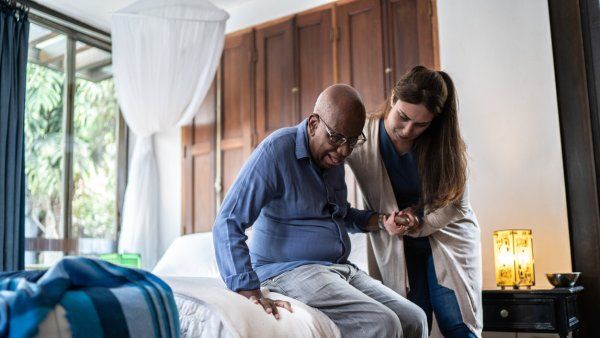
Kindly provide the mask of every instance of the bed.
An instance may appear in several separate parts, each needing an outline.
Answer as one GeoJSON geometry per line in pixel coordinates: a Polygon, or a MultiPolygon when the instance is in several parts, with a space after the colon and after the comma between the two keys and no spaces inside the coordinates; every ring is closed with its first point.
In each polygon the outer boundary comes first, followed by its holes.
{"type": "MultiPolygon", "coordinates": [[[[242,296],[228,290],[220,278],[216,264],[213,242],[211,233],[199,233],[180,237],[174,241],[156,266],[153,272],[164,280],[173,290],[180,318],[180,330],[183,337],[341,337],[339,330],[333,322],[321,312],[302,303],[280,294],[269,292],[265,287],[261,290],[267,297],[286,300],[292,304],[295,313],[290,313],[283,309],[280,310],[281,319],[277,320],[271,315],[266,314],[262,308],[252,303],[242,296]]],[[[358,246],[360,251],[360,239],[355,239],[358,246]]]]}
{"type": "MultiPolygon", "coordinates": [[[[292,305],[295,313],[290,313],[283,309],[280,310],[281,319],[277,320],[271,315],[266,314],[263,309],[237,294],[228,290],[220,278],[216,262],[212,237],[212,233],[199,233],[182,236],[174,241],[160,260],[152,272],[166,282],[173,292],[175,303],[179,317],[179,326],[181,337],[189,338],[218,337],[222,338],[255,337],[341,337],[339,330],[333,322],[321,312],[291,298],[262,289],[263,294],[270,298],[288,300],[292,305]]],[[[71,337],[72,333],[65,316],[65,309],[58,304],[46,317],[38,327],[38,337],[71,337]]],[[[352,235],[353,253],[349,259],[363,269],[366,269],[366,258],[357,253],[365,253],[366,242],[362,236],[352,235]]]]}

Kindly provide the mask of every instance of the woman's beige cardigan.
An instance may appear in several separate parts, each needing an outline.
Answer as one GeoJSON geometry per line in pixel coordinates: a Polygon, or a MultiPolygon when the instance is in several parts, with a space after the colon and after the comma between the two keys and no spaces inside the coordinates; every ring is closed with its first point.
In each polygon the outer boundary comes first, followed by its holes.
{"type": "MultiPolygon", "coordinates": [[[[474,213],[471,208],[466,191],[461,200],[454,204],[431,212],[426,212],[421,226],[409,236],[418,237],[429,236],[438,283],[455,291],[463,320],[470,329],[480,338],[483,324],[482,314],[481,290],[482,286],[481,267],[480,230],[474,213]]],[[[368,141],[360,147],[356,148],[346,162],[352,169],[362,193],[367,208],[382,213],[390,213],[399,210],[389,177],[380,154],[379,145],[379,119],[368,120],[363,131],[368,141]]],[[[369,234],[375,262],[370,259],[369,269],[372,274],[381,277],[383,283],[405,297],[409,288],[402,236],[390,236],[384,231],[378,231],[369,234]]]]}

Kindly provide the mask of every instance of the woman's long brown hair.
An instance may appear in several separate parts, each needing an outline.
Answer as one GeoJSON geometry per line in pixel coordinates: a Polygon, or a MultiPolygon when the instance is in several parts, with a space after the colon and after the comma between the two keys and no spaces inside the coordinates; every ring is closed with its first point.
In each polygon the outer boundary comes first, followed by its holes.
{"type": "Polygon", "coordinates": [[[421,180],[421,198],[420,205],[431,211],[443,207],[460,199],[464,192],[467,179],[467,160],[466,147],[460,133],[457,114],[458,106],[455,88],[452,80],[446,72],[432,70],[422,66],[417,66],[401,77],[391,91],[392,103],[389,99],[380,110],[369,116],[370,119],[377,119],[386,118],[394,104],[399,100],[413,104],[423,104],[435,117],[429,126],[414,142],[413,149],[416,156],[421,180]]]}

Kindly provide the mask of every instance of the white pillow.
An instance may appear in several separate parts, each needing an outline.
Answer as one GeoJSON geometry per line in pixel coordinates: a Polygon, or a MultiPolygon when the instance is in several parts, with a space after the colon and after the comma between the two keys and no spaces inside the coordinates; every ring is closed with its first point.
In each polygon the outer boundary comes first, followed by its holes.
{"type": "Polygon", "coordinates": [[[163,276],[190,277],[205,277],[220,278],[220,276],[216,262],[215,253],[213,242],[212,231],[205,233],[200,233],[181,236],[172,243],[152,271],[155,274],[163,276]]]}

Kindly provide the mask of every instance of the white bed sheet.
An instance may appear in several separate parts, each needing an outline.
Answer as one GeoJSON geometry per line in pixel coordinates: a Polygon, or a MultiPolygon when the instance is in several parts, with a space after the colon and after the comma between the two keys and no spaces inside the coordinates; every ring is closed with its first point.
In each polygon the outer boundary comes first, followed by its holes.
{"type": "Polygon", "coordinates": [[[169,284],[175,294],[177,306],[180,313],[180,320],[182,337],[210,337],[233,338],[242,337],[246,338],[261,337],[323,337],[332,338],[341,337],[339,330],[331,320],[321,312],[291,298],[276,293],[272,293],[263,287],[262,292],[266,297],[290,301],[294,312],[290,313],[284,309],[280,310],[280,319],[276,320],[272,315],[266,314],[261,307],[249,301],[244,297],[227,289],[221,280],[216,278],[196,277],[179,277],[159,276],[169,284]]]}
{"type": "Polygon", "coordinates": [[[231,338],[235,337],[227,329],[220,316],[206,303],[195,298],[179,294],[174,294],[175,301],[179,314],[180,328],[181,338],[211,338],[215,337],[226,338],[231,338]]]}

